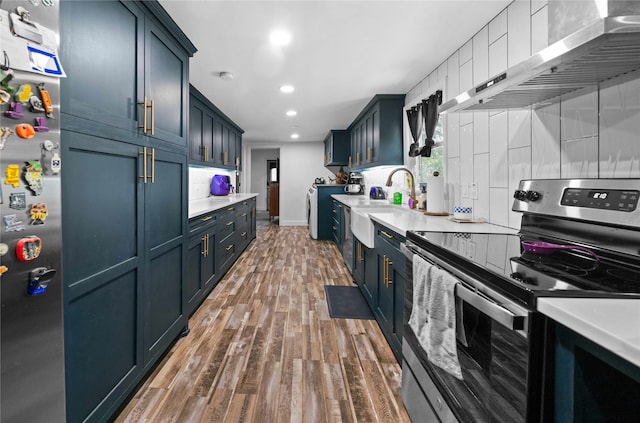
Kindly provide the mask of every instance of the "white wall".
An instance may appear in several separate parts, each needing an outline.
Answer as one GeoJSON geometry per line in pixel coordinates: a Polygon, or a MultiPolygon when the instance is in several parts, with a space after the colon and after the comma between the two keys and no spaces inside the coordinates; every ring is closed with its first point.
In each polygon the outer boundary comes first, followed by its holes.
{"type": "MultiPolygon", "coordinates": [[[[329,171],[323,166],[324,152],[324,144],[320,142],[252,144],[243,142],[243,158],[245,165],[253,162],[253,152],[268,149],[280,149],[280,207],[279,225],[284,226],[306,226],[306,195],[316,177],[326,177],[329,171]]],[[[248,181],[252,181],[252,170],[243,172],[242,177],[245,187],[248,181]]]]}
{"type": "MultiPolygon", "coordinates": [[[[250,164],[251,169],[250,184],[248,188],[249,192],[258,193],[256,205],[257,209],[263,211],[267,209],[266,198],[267,200],[267,160],[276,160],[279,156],[279,149],[252,149],[252,158],[250,164]]],[[[246,164],[250,163],[245,161],[246,164]]]]}
{"type": "Polygon", "coordinates": [[[205,198],[211,196],[211,188],[210,187],[212,178],[216,174],[228,175],[230,177],[232,185],[236,186],[235,173],[236,172],[223,169],[189,166],[189,201],[205,198]]]}
{"type": "MultiPolygon", "coordinates": [[[[512,193],[521,179],[536,178],[640,178],[640,145],[637,141],[637,135],[640,131],[640,78],[630,81],[614,81],[596,91],[543,108],[501,111],[462,112],[445,115],[445,146],[446,152],[445,177],[448,189],[449,207],[465,202],[474,207],[474,217],[484,217],[493,223],[518,229],[521,215],[511,211],[512,193]],[[470,183],[477,183],[478,199],[463,198],[463,194],[470,183]]],[[[431,72],[406,95],[406,105],[413,105],[439,88],[445,79],[444,98],[448,99],[482,82],[535,53],[547,46],[547,2],[538,0],[516,0],[438,67],[431,72]]]]}

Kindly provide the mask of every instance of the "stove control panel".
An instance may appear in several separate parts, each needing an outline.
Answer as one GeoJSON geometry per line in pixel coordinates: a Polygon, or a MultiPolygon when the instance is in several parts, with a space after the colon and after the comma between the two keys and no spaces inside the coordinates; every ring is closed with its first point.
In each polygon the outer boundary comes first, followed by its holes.
{"type": "Polygon", "coordinates": [[[568,188],[564,190],[561,200],[561,205],[568,206],[590,208],[628,212],[634,211],[637,207],[640,196],[640,191],[636,190],[591,189],[585,188],[568,188]]]}

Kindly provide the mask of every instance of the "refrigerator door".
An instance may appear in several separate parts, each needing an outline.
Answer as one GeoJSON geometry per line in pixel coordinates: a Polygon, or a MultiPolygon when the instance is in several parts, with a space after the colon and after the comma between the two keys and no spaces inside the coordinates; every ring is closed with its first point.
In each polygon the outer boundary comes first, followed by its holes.
{"type": "Polygon", "coordinates": [[[61,64],[57,60],[58,2],[53,0],[9,1],[3,0],[0,5],[0,96],[4,101],[0,106],[0,264],[3,273],[0,277],[0,357],[1,367],[0,390],[0,421],[4,423],[21,422],[62,422],[66,421],[65,410],[61,249],[61,171],[59,116],[59,77],[63,75],[61,64]]]}

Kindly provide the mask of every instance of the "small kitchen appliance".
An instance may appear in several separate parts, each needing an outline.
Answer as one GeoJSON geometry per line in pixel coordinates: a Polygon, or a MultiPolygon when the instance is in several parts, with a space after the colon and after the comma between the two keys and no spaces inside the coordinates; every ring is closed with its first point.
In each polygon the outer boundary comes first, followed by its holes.
{"type": "Polygon", "coordinates": [[[369,195],[371,199],[384,199],[386,198],[385,193],[382,187],[380,186],[373,186],[375,187],[371,187],[369,195]]]}
{"type": "Polygon", "coordinates": [[[364,177],[361,173],[357,172],[352,172],[349,174],[349,178],[345,187],[345,192],[349,194],[356,195],[363,195],[365,188],[364,181],[364,177]]]}
{"type": "Polygon", "coordinates": [[[230,180],[229,176],[225,175],[214,175],[212,179],[211,186],[211,194],[215,196],[227,196],[230,192],[230,180]]]}
{"type": "Polygon", "coordinates": [[[407,258],[403,333],[402,396],[409,414],[417,418],[436,413],[442,421],[474,422],[483,421],[536,422],[553,420],[553,407],[547,399],[554,388],[549,353],[555,341],[552,325],[538,309],[538,300],[543,297],[640,299],[640,254],[637,241],[640,236],[640,179],[584,179],[580,180],[523,180],[514,194],[513,210],[522,213],[520,232],[478,233],[410,231],[401,249],[407,258]],[[454,337],[462,379],[457,378],[431,363],[409,323],[413,309],[422,310],[412,293],[421,286],[414,278],[412,262],[420,262],[416,256],[456,279],[455,292],[456,333],[454,337]]]}

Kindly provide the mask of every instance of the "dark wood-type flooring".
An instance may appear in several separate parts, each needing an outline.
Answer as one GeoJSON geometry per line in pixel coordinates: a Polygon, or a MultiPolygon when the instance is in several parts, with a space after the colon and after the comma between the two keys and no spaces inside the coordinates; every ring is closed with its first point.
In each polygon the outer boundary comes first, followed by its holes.
{"type": "Polygon", "coordinates": [[[283,227],[259,221],[256,238],[190,319],[191,333],[178,341],[117,418],[116,422],[399,422],[410,422],[400,397],[400,369],[375,320],[333,319],[329,317],[324,290],[324,284],[352,285],[352,280],[333,242],[312,240],[306,227],[283,227]]]}

